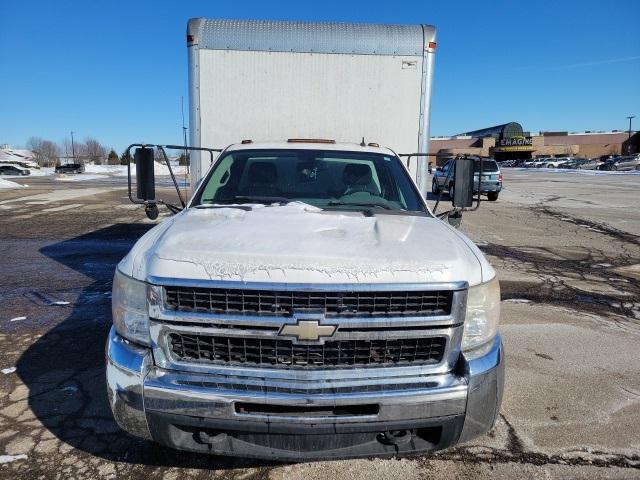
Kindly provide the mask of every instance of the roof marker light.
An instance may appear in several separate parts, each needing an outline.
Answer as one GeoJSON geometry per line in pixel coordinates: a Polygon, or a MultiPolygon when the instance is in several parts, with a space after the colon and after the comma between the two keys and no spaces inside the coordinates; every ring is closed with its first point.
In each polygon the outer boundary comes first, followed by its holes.
{"type": "Polygon", "coordinates": [[[289,143],[311,143],[332,144],[336,144],[335,140],[331,139],[311,139],[297,138],[293,138],[286,141],[289,143]]]}

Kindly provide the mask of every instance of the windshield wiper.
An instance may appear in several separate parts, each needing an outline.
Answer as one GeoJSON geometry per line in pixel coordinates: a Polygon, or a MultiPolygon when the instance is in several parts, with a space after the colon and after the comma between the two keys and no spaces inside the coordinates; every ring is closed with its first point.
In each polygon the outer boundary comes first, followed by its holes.
{"type": "Polygon", "coordinates": [[[288,198],[280,196],[251,196],[239,195],[231,198],[230,201],[233,203],[249,203],[270,204],[277,203],[282,204],[286,204],[292,202],[292,200],[288,198]]]}
{"type": "Polygon", "coordinates": [[[353,202],[345,201],[333,200],[328,202],[328,206],[350,206],[370,208],[374,207],[378,207],[387,210],[393,210],[390,206],[382,203],[370,202],[353,202]]]}
{"type": "Polygon", "coordinates": [[[250,211],[252,207],[245,205],[230,205],[215,203],[204,203],[193,206],[194,208],[203,209],[214,209],[231,208],[240,209],[246,211],[250,211]]]}

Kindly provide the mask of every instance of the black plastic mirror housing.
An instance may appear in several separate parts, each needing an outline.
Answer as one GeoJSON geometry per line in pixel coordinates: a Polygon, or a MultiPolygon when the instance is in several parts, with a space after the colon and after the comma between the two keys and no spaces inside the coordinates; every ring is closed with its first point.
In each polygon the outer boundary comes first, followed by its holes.
{"type": "Polygon", "coordinates": [[[454,171],[454,193],[452,201],[453,206],[457,208],[467,208],[472,206],[473,201],[474,179],[474,160],[465,158],[458,158],[455,160],[454,171]]]}
{"type": "Polygon", "coordinates": [[[136,176],[137,198],[146,201],[151,200],[155,200],[155,193],[154,152],[153,148],[146,148],[136,148],[134,155],[134,159],[136,167],[136,176]]]}

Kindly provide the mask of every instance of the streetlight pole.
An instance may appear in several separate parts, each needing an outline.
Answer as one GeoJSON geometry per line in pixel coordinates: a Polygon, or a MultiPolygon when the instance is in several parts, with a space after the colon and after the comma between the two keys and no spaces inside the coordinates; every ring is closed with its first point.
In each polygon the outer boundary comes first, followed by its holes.
{"type": "Polygon", "coordinates": [[[73,163],[75,163],[75,151],[74,144],[73,131],[71,131],[70,134],[71,134],[72,150],[72,155],[73,163]]]}
{"type": "Polygon", "coordinates": [[[626,117],[629,121],[628,140],[627,153],[630,153],[631,151],[631,144],[629,141],[630,137],[631,139],[632,127],[632,119],[635,118],[635,115],[631,116],[628,116],[626,117]]]}

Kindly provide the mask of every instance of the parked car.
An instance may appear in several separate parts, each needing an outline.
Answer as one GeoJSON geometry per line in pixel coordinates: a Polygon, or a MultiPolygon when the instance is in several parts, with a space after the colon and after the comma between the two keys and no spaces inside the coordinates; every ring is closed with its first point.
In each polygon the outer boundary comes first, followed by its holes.
{"type": "Polygon", "coordinates": [[[590,160],[586,158],[575,157],[570,159],[569,160],[569,161],[562,163],[558,165],[558,168],[565,169],[577,169],[582,165],[587,163],[591,161],[590,160]]]}
{"type": "Polygon", "coordinates": [[[17,165],[9,164],[0,164],[0,175],[24,176],[30,175],[31,173],[29,169],[17,165]]]}
{"type": "MultiPolygon", "coordinates": [[[[483,160],[482,173],[482,177],[480,185],[480,193],[487,196],[488,200],[492,201],[496,201],[502,188],[503,178],[500,168],[495,160],[476,158],[474,166],[474,172],[475,194],[478,190],[478,177],[480,173],[480,161],[483,160]]],[[[455,188],[453,167],[455,164],[455,159],[451,159],[442,167],[437,168],[432,180],[432,193],[437,195],[446,190],[451,198],[453,198],[455,188]]]]}
{"type": "Polygon", "coordinates": [[[599,158],[603,161],[602,162],[598,167],[598,170],[612,170],[612,166],[620,157],[621,159],[621,155],[614,155],[610,156],[604,156],[599,158]]]}
{"type": "Polygon", "coordinates": [[[523,163],[522,166],[526,168],[536,168],[542,166],[545,162],[549,160],[549,158],[547,157],[542,157],[544,158],[540,158],[532,159],[523,163]]]}
{"type": "Polygon", "coordinates": [[[572,160],[570,157],[560,157],[558,158],[550,158],[545,161],[545,162],[538,165],[536,165],[536,167],[541,168],[558,168],[559,166],[569,162],[572,160]]]}
{"type": "Polygon", "coordinates": [[[621,171],[625,171],[640,170],[640,157],[636,156],[625,156],[623,157],[618,157],[609,161],[610,162],[605,162],[606,168],[601,168],[601,170],[621,171]]]}
{"type": "Polygon", "coordinates": [[[577,168],[579,169],[596,170],[604,163],[598,158],[594,158],[592,159],[588,159],[588,161],[584,163],[580,164],[577,168]]]}
{"type": "Polygon", "coordinates": [[[63,173],[68,174],[66,173],[77,174],[85,172],[85,168],[84,164],[80,163],[65,163],[67,164],[62,164],[55,167],[55,173],[63,173]]]}

